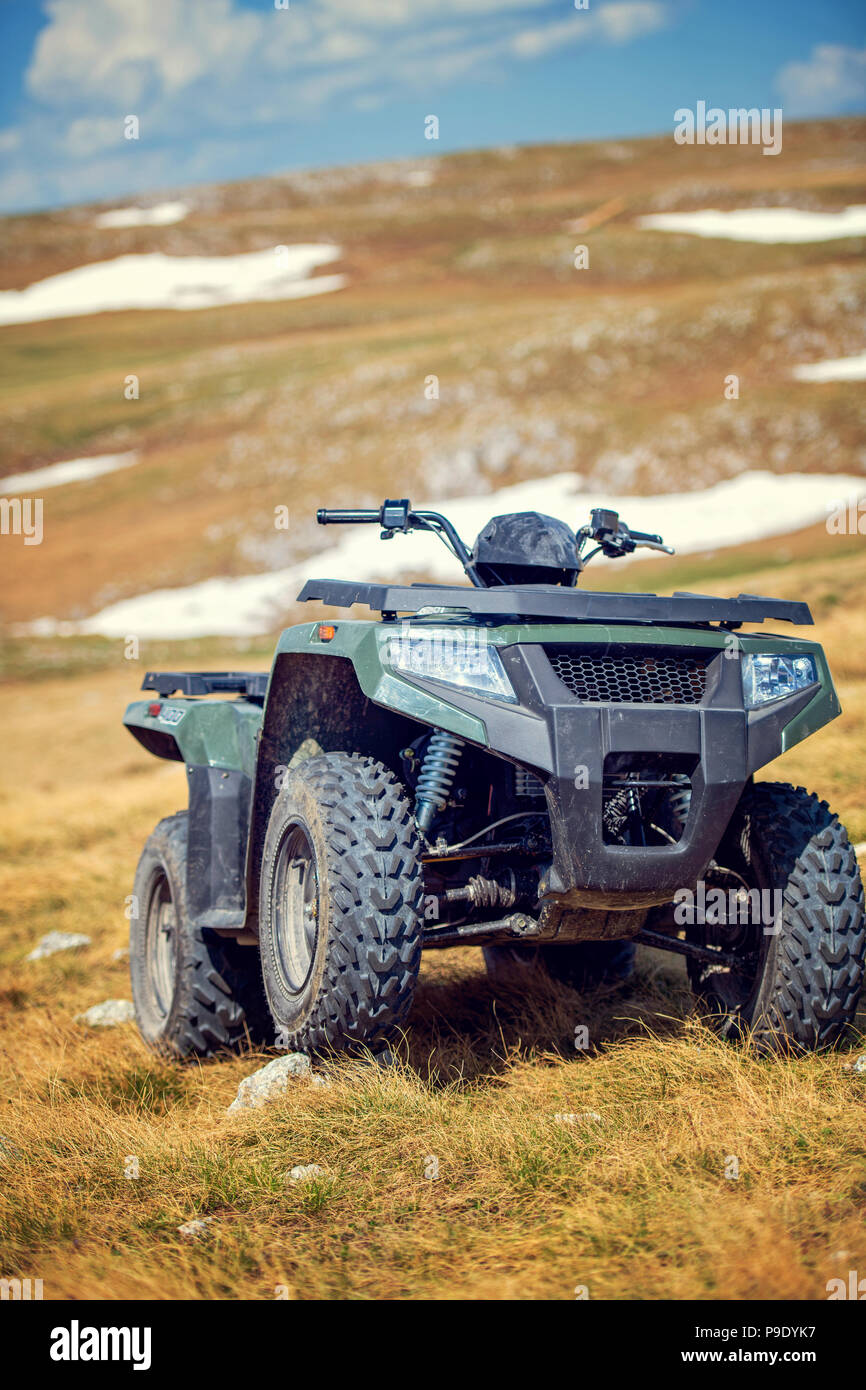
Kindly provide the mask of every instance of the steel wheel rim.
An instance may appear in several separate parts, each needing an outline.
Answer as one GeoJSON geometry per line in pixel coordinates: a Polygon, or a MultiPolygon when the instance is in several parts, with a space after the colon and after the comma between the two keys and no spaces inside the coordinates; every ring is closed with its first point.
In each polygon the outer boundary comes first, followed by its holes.
{"type": "MultiPolygon", "coordinates": [[[[727,952],[743,952],[740,968],[701,967],[701,984],[705,1000],[711,1012],[726,1020],[728,1029],[735,1033],[740,1032],[742,1015],[747,1011],[761,984],[765,958],[771,938],[764,935],[763,923],[732,923],[727,927],[704,925],[700,930],[700,944],[716,946],[727,952]]],[[[727,865],[718,865],[707,874],[708,883],[714,887],[766,890],[769,881],[758,863],[744,864],[738,868],[727,865]]]]}
{"type": "Polygon", "coordinates": [[[276,963],[284,986],[291,995],[298,995],[303,989],[312,974],[318,940],[319,904],[318,879],[313,848],[307,830],[297,822],[288,826],[281,840],[275,860],[272,903],[276,963]]]}
{"type": "Polygon", "coordinates": [[[155,1005],[163,1019],[168,1016],[174,997],[176,981],[176,914],[168,878],[163,870],[159,870],[154,878],[149,895],[146,923],[146,956],[148,975],[155,1005]]]}

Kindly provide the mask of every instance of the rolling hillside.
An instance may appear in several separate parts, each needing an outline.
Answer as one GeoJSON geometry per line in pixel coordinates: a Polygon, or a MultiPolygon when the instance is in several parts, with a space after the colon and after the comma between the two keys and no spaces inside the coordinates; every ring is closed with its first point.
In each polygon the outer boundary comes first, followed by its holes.
{"type": "Polygon", "coordinates": [[[135,465],[101,478],[46,490],[44,543],[25,550],[6,537],[0,548],[0,620],[79,619],[131,595],[220,575],[246,574],[294,563],[322,544],[312,517],[317,504],[368,503],[396,494],[430,502],[564,471],[613,495],[698,489],[747,469],[858,474],[866,469],[862,389],[857,381],[796,382],[793,367],[862,352],[866,285],[862,271],[863,236],[778,245],[715,239],[638,227],[640,216],[674,210],[782,207],[831,212],[864,203],[864,121],[844,120],[789,127],[782,156],[766,159],[752,146],[702,150],[665,139],[490,151],[180,191],[188,215],[166,226],[105,227],[104,209],[86,208],[4,220],[1,292],[119,255],[234,256],[308,243],[338,245],[343,289],[309,298],[190,310],[128,310],[4,326],[1,477],[64,460],[135,451],[135,465]],[[280,505],[291,510],[289,531],[273,526],[280,505]],[[587,247],[589,267],[575,270],[575,247],[587,247]],[[725,379],[739,378],[739,399],[725,398],[725,379]],[[129,376],[138,377],[138,399],[124,397],[129,376]]]}

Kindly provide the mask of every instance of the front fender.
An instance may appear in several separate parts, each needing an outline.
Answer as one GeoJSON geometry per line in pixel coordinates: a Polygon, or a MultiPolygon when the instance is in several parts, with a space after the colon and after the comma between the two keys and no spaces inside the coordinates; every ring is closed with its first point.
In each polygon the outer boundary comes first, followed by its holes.
{"type": "MultiPolygon", "coordinates": [[[[271,684],[272,692],[277,667],[286,655],[304,653],[309,655],[344,658],[351,663],[358,685],[368,699],[388,710],[432,727],[443,729],[486,747],[488,739],[484,720],[435,694],[399,677],[385,668],[380,656],[380,644],[390,625],[371,621],[348,620],[325,625],[333,628],[335,636],[328,642],[318,636],[321,623],[299,625],[283,631],[277,646],[271,684]]],[[[269,692],[266,720],[271,697],[269,692]]]]}

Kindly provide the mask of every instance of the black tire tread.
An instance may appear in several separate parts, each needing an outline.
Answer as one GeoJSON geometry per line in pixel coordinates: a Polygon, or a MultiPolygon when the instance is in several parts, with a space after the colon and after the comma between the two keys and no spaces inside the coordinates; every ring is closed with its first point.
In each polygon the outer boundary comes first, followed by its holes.
{"type": "MultiPolygon", "coordinates": [[[[273,1039],[273,1028],[260,982],[255,948],[240,946],[233,940],[199,928],[189,918],[186,905],[186,867],[188,832],[188,812],[181,812],[160,821],[144,846],[141,863],[150,852],[160,857],[169,873],[178,931],[183,939],[183,958],[177,976],[175,996],[163,1037],[145,1038],[155,1050],[182,1058],[211,1056],[226,1049],[237,1049],[249,1040],[254,1044],[273,1039]]],[[[132,922],[130,937],[130,963],[136,946],[136,924],[132,922]]]]}
{"type": "Polygon", "coordinates": [[[776,885],[783,891],[782,928],[768,957],[761,993],[763,1009],[752,1021],[758,1040],[774,1047],[785,1038],[802,1048],[823,1049],[835,1043],[853,1020],[863,984],[866,935],[863,888],[856,856],[844,827],[825,802],[803,788],[786,783],[764,782],[753,785],[743,796],[737,824],[747,858],[756,839],[776,885]]]}
{"type": "MultiPolygon", "coordinates": [[[[324,830],[330,910],[324,974],[312,1008],[300,1027],[287,1033],[288,1046],[304,1051],[353,1050],[361,1046],[375,1049],[390,1042],[408,1016],[420,967],[423,889],[420,847],[412,809],[401,784],[387,767],[367,756],[334,752],[305,759],[294,772],[314,794],[324,830]]],[[[284,788],[291,797],[291,783],[284,788]]]]}

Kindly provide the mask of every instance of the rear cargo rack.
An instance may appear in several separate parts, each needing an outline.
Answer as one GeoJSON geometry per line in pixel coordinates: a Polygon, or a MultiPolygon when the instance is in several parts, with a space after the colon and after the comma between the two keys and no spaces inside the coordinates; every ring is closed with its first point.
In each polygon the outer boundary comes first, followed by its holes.
{"type": "Polygon", "coordinates": [[[297,597],[300,602],[315,600],[340,608],[362,603],[390,618],[401,612],[418,612],[421,608],[460,609],[476,615],[552,618],[564,621],[583,621],[687,624],[716,622],[728,628],[771,620],[807,625],[814,623],[807,603],[749,594],[728,598],[679,591],[668,597],[645,593],[625,593],[570,589],[553,585],[477,588],[423,584],[396,585],[323,579],[308,580],[297,597]]]}
{"type": "Polygon", "coordinates": [[[238,693],[253,701],[265,699],[269,677],[269,672],[244,673],[240,672],[148,672],[142,683],[142,690],[153,691],[166,698],[176,693],[186,696],[202,696],[221,693],[238,693]]]}

